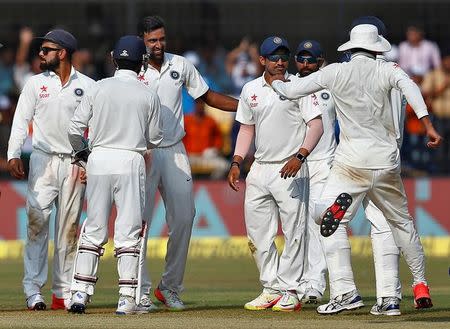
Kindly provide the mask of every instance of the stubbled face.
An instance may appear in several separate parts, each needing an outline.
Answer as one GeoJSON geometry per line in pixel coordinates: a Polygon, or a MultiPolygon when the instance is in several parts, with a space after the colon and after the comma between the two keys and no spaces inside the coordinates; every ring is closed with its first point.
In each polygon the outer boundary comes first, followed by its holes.
{"type": "Polygon", "coordinates": [[[51,71],[55,71],[59,67],[61,59],[61,54],[64,50],[59,45],[49,41],[44,41],[41,46],[41,50],[39,51],[40,65],[40,69],[44,71],[47,70],[51,71]]]}
{"type": "Polygon", "coordinates": [[[143,37],[147,49],[150,53],[150,58],[157,61],[162,62],[164,59],[164,54],[166,46],[166,37],[164,28],[160,28],[150,32],[144,32],[143,37]]]}
{"type": "Polygon", "coordinates": [[[296,66],[299,73],[301,77],[303,77],[307,76],[312,73],[317,72],[320,67],[320,65],[319,60],[307,52],[300,52],[302,53],[297,54],[301,56],[296,56],[296,66]],[[300,61],[297,60],[300,59],[300,61]]]}
{"type": "Polygon", "coordinates": [[[265,72],[272,76],[275,75],[284,75],[287,71],[289,60],[289,53],[287,49],[282,48],[277,50],[272,54],[266,57],[260,56],[260,62],[265,68],[265,72]]]}

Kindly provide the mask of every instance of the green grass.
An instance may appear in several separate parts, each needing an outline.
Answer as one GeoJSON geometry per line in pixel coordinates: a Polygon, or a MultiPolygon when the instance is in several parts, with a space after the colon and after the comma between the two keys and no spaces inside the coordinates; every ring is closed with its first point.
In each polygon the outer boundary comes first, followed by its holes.
{"type": "MultiPolygon", "coordinates": [[[[26,312],[21,284],[22,274],[22,263],[18,261],[2,262],[0,269],[0,328],[233,328],[393,328],[450,328],[450,290],[448,270],[450,264],[447,259],[440,258],[428,259],[427,269],[434,305],[432,309],[419,311],[413,310],[410,283],[411,276],[405,265],[401,263],[401,276],[403,280],[403,300],[401,305],[402,317],[374,317],[369,314],[370,307],[375,301],[375,289],[373,263],[371,258],[354,257],[353,264],[357,285],[363,296],[366,306],[362,309],[333,316],[318,316],[313,305],[305,305],[301,312],[279,314],[270,310],[254,312],[243,310],[243,304],[260,293],[256,268],[251,258],[231,259],[189,259],[185,279],[186,290],[182,296],[188,308],[185,312],[170,312],[161,307],[157,313],[121,317],[114,314],[118,296],[116,266],[114,260],[102,260],[99,269],[99,280],[93,300],[88,309],[88,315],[75,315],[62,311],[26,312]]],[[[154,284],[158,283],[163,266],[162,260],[150,259],[150,270],[154,284]]],[[[50,293],[47,285],[44,289],[46,301],[50,301],[50,293]]]]}

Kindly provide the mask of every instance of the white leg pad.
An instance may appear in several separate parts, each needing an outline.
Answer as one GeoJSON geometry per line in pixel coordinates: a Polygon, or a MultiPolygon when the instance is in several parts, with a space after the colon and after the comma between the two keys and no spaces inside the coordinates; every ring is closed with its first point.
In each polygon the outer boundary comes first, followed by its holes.
{"type": "Polygon", "coordinates": [[[139,245],[135,247],[121,248],[116,249],[115,255],[118,259],[118,263],[119,285],[119,293],[122,295],[130,296],[137,299],[136,291],[139,286],[139,271],[140,255],[142,251],[139,245]]]}
{"type": "Polygon", "coordinates": [[[90,296],[94,294],[95,285],[98,279],[96,275],[98,267],[99,257],[103,255],[104,250],[102,247],[81,243],[78,247],[77,255],[76,256],[74,273],[71,288],[71,292],[77,291],[81,291],[86,293],[90,296]]]}

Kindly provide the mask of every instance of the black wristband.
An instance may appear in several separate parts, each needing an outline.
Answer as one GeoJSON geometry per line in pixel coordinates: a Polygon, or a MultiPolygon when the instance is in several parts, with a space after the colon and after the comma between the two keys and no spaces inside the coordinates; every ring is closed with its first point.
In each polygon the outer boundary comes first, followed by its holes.
{"type": "Polygon", "coordinates": [[[307,157],[301,154],[302,153],[298,153],[294,156],[303,163],[305,162],[306,158],[307,157]]]}
{"type": "Polygon", "coordinates": [[[230,167],[233,167],[234,165],[238,167],[240,170],[240,166],[239,162],[235,161],[232,161],[230,165],[230,167]]]}

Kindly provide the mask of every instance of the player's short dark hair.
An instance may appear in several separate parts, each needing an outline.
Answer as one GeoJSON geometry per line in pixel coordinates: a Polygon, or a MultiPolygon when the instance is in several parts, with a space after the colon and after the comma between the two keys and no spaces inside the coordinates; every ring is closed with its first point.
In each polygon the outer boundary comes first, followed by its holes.
{"type": "Polygon", "coordinates": [[[138,34],[142,37],[144,33],[148,33],[161,28],[165,28],[165,23],[163,19],[159,16],[153,15],[155,16],[148,16],[143,18],[138,24],[138,34]]]}
{"type": "Polygon", "coordinates": [[[130,70],[135,72],[139,72],[140,71],[142,66],[142,62],[131,61],[126,59],[115,59],[115,61],[118,67],[118,69],[123,69],[130,70]]]}

